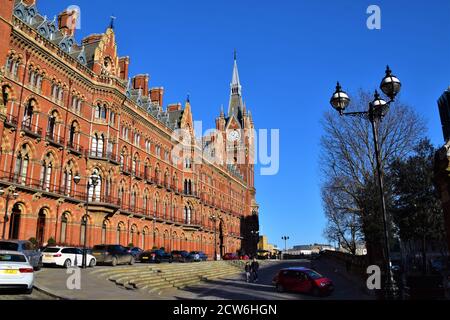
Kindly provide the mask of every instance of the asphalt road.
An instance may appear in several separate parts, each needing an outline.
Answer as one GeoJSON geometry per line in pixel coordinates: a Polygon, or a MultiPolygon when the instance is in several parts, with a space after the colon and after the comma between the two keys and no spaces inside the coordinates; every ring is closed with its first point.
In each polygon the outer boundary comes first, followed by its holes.
{"type": "Polygon", "coordinates": [[[33,293],[29,295],[23,294],[18,293],[13,291],[8,291],[2,290],[4,291],[0,291],[0,301],[4,301],[25,300],[55,300],[55,299],[43,293],[33,289],[33,293]]]}
{"type": "Polygon", "coordinates": [[[243,276],[213,281],[200,285],[193,286],[178,291],[174,293],[174,297],[178,299],[200,299],[215,300],[219,299],[232,300],[314,300],[318,299],[329,300],[362,300],[371,299],[371,297],[364,293],[359,284],[336,272],[334,268],[323,261],[314,261],[313,263],[316,270],[323,275],[332,279],[335,285],[335,291],[331,296],[318,298],[307,294],[289,293],[278,293],[272,284],[272,280],[277,271],[286,267],[300,266],[311,267],[311,262],[307,260],[300,261],[280,262],[260,270],[259,275],[259,281],[256,283],[245,283],[243,276]]]}
{"type": "MultiPolygon", "coordinates": [[[[321,274],[333,280],[335,287],[335,291],[331,296],[319,298],[307,294],[287,293],[278,293],[272,284],[273,277],[281,268],[299,266],[311,267],[311,261],[307,260],[283,261],[273,262],[268,266],[260,269],[258,283],[245,283],[243,274],[223,279],[200,283],[180,290],[174,289],[163,291],[161,295],[152,295],[142,290],[124,290],[105,279],[90,275],[89,270],[85,272],[82,278],[82,290],[68,290],[65,285],[67,278],[66,269],[44,269],[37,274],[36,282],[54,290],[49,291],[58,296],[74,299],[105,300],[111,299],[130,300],[157,300],[161,299],[200,300],[206,299],[211,300],[312,300],[316,299],[331,300],[353,300],[372,299],[361,288],[361,283],[345,275],[329,262],[320,260],[313,261],[313,267],[321,274]]],[[[35,289],[31,295],[18,294],[13,292],[0,292],[0,300],[52,300],[53,298],[35,289]]]]}

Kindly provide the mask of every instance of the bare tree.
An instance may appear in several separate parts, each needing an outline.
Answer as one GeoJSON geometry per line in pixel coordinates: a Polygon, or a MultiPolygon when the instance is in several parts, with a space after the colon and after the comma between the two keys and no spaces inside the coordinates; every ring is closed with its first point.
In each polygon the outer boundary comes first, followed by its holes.
{"type": "MultiPolygon", "coordinates": [[[[325,212],[328,220],[327,235],[333,230],[343,230],[342,221],[351,221],[357,224],[356,230],[360,230],[367,244],[369,253],[371,248],[381,248],[380,241],[381,212],[378,203],[379,196],[376,186],[376,161],[371,127],[369,122],[365,119],[360,117],[340,117],[334,112],[325,112],[322,124],[324,131],[321,141],[321,150],[320,163],[323,176],[322,187],[322,196],[325,212]]],[[[422,118],[410,107],[399,102],[395,102],[380,124],[378,131],[381,155],[382,167],[386,168],[394,159],[403,158],[412,153],[419,140],[424,137],[426,127],[422,118]]],[[[373,99],[371,94],[361,90],[351,104],[348,110],[357,111],[363,111],[367,110],[369,102],[373,99]]]]}

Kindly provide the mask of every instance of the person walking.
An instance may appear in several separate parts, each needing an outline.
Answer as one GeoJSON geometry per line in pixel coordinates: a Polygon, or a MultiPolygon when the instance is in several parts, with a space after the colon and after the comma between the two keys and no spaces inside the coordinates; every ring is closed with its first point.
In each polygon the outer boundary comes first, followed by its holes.
{"type": "Polygon", "coordinates": [[[254,258],[252,263],[251,264],[251,268],[252,278],[253,282],[257,282],[258,280],[259,263],[258,263],[256,258],[254,258]]]}
{"type": "Polygon", "coordinates": [[[251,271],[251,267],[250,262],[246,262],[245,266],[245,270],[246,280],[247,283],[250,282],[251,271]]]}

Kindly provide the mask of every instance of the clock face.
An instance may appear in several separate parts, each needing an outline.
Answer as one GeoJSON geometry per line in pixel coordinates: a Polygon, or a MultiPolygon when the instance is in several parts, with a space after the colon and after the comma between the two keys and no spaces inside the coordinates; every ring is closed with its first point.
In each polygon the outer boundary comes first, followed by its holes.
{"type": "Polygon", "coordinates": [[[238,130],[234,130],[229,133],[228,137],[230,141],[237,141],[240,139],[240,135],[241,136],[239,131],[238,130]]]}

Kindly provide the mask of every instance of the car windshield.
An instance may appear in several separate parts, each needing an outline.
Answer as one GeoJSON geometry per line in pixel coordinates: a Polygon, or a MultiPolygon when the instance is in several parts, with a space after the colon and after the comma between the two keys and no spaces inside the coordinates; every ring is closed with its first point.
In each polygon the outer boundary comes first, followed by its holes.
{"type": "Polygon", "coordinates": [[[11,251],[18,251],[19,245],[17,243],[9,242],[0,241],[0,250],[11,251]]]}
{"type": "Polygon", "coordinates": [[[46,248],[42,251],[48,253],[55,253],[59,252],[60,249],[58,248],[46,248]]]}
{"type": "Polygon", "coordinates": [[[315,280],[323,278],[323,276],[316,272],[311,270],[306,271],[305,272],[311,279],[315,280]]]}
{"type": "Polygon", "coordinates": [[[107,249],[107,247],[103,245],[97,245],[93,247],[93,250],[103,251],[107,249]]]}
{"type": "Polygon", "coordinates": [[[13,254],[0,254],[0,262],[16,262],[23,263],[27,262],[25,256],[21,255],[13,254]]]}

